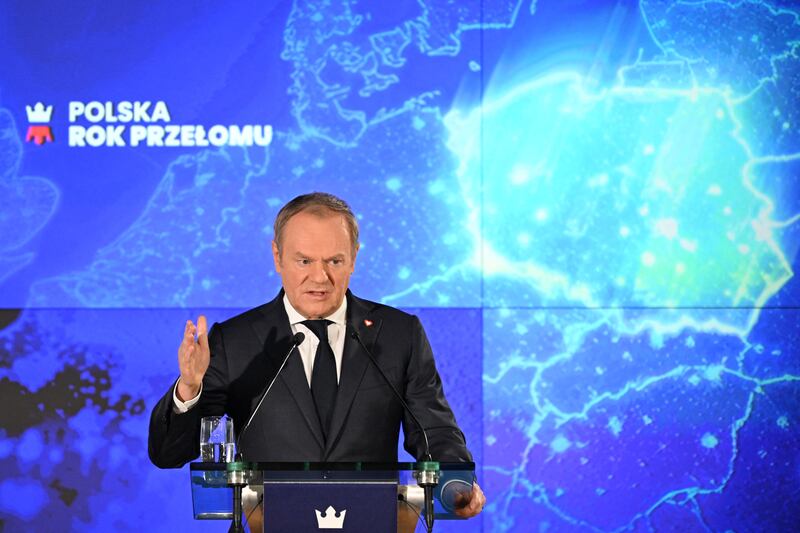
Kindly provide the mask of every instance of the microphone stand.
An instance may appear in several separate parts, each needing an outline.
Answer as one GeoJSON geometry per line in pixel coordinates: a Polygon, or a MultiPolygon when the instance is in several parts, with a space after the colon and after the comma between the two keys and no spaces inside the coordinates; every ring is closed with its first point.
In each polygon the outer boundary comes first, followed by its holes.
{"type": "Polygon", "coordinates": [[[233,515],[229,533],[244,533],[242,521],[242,492],[243,488],[247,483],[247,472],[248,474],[247,464],[241,461],[236,461],[227,465],[227,483],[233,490],[233,515]]]}
{"type": "Polygon", "coordinates": [[[417,464],[421,469],[413,473],[418,485],[423,488],[424,492],[425,520],[428,533],[432,533],[434,523],[433,490],[438,484],[440,475],[439,468],[439,463],[434,461],[424,461],[417,464]]]}
{"type": "Polygon", "coordinates": [[[242,514],[242,489],[248,483],[252,466],[248,463],[244,462],[240,447],[241,438],[249,427],[255,416],[295,348],[304,341],[305,336],[301,331],[292,336],[292,344],[275,375],[260,397],[259,401],[245,425],[239,433],[236,443],[236,454],[235,461],[227,464],[226,470],[227,476],[227,484],[233,489],[233,515],[231,525],[229,529],[229,533],[243,533],[242,514]]]}
{"type": "Polygon", "coordinates": [[[440,474],[440,464],[432,459],[428,438],[426,430],[378,364],[371,352],[367,349],[354,327],[350,337],[357,341],[374,366],[389,386],[398,400],[422,432],[425,443],[425,461],[417,462],[420,469],[413,474],[419,486],[423,488],[425,497],[425,504],[426,525],[428,533],[432,533],[434,523],[433,490],[438,485],[440,474]]]}

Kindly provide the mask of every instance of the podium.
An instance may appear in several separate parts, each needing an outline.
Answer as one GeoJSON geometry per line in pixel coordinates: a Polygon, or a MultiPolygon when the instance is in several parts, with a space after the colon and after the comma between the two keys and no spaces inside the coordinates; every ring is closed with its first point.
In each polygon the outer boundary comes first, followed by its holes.
{"type": "Polygon", "coordinates": [[[191,484],[194,518],[200,520],[232,520],[234,516],[234,489],[231,485],[231,465],[236,465],[234,476],[242,489],[243,521],[253,533],[340,531],[346,533],[397,531],[402,533],[413,532],[417,523],[425,518],[424,491],[416,481],[434,466],[438,473],[433,491],[433,515],[436,520],[461,520],[454,512],[461,495],[470,491],[474,476],[474,463],[309,463],[210,463],[196,462],[190,464],[191,484]]]}

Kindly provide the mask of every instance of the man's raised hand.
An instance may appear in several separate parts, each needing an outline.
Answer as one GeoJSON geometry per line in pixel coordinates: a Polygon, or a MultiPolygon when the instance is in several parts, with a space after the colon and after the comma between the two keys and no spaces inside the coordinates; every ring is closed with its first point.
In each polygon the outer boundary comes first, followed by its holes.
{"type": "Polygon", "coordinates": [[[199,315],[196,327],[191,320],[187,320],[183,338],[178,350],[178,354],[180,373],[180,379],[177,390],[178,398],[182,401],[186,401],[196,397],[200,390],[201,383],[210,361],[210,351],[208,341],[206,316],[199,315]]]}

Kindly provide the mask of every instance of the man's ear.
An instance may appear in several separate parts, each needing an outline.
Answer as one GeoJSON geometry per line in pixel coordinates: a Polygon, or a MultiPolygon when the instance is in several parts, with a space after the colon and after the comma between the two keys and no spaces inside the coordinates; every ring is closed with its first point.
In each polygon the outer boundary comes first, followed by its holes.
{"type": "Polygon", "coordinates": [[[353,272],[355,267],[357,255],[360,248],[360,243],[357,243],[353,254],[352,266],[351,273],[353,272]]]}
{"type": "Polygon", "coordinates": [[[280,253],[277,245],[275,239],[272,242],[272,250],[275,269],[277,273],[281,273],[281,268],[280,253]]]}

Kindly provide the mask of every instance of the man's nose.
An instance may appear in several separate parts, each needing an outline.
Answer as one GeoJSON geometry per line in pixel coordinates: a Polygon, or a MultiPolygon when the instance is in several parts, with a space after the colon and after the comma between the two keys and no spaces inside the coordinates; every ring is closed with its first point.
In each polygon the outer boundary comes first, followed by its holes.
{"type": "Polygon", "coordinates": [[[311,271],[311,280],[318,283],[325,283],[330,279],[325,262],[320,261],[314,263],[311,271]]]}

